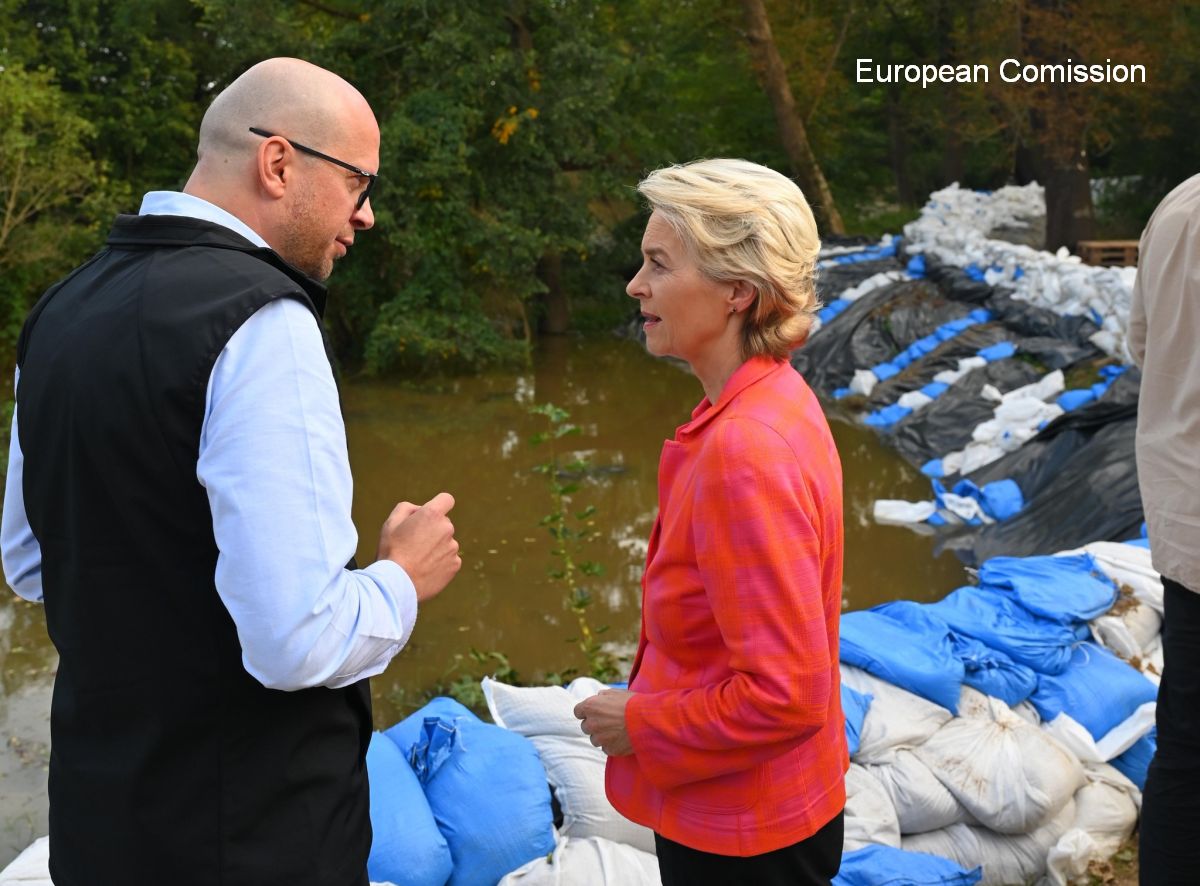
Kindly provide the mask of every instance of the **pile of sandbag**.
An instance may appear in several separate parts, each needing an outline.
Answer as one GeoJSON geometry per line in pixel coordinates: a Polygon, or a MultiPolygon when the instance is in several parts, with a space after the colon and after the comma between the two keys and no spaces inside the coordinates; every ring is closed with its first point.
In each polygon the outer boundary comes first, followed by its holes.
{"type": "Polygon", "coordinates": [[[973,269],[990,285],[1000,284],[1013,290],[1015,298],[1071,316],[1091,316],[1100,328],[1090,340],[1106,353],[1127,359],[1126,343],[1135,268],[1090,267],[1064,249],[1051,253],[987,236],[997,228],[1020,226],[1025,220],[1045,214],[1043,189],[1039,185],[1010,186],[988,193],[959,188],[956,184],[931,194],[918,219],[904,227],[907,251],[931,255],[950,265],[973,269]]]}
{"type": "Polygon", "coordinates": [[[1161,584],[1144,545],[1098,543],[1054,557],[994,558],[979,571],[979,585],[961,588],[939,603],[894,602],[842,617],[842,683],[851,694],[846,717],[855,719],[851,771],[848,776],[847,848],[882,845],[945,857],[965,867],[982,866],[982,883],[1021,883],[1044,877],[1059,885],[1084,875],[1089,861],[1108,858],[1135,827],[1146,768],[1153,753],[1154,659],[1161,620],[1161,584]]]}

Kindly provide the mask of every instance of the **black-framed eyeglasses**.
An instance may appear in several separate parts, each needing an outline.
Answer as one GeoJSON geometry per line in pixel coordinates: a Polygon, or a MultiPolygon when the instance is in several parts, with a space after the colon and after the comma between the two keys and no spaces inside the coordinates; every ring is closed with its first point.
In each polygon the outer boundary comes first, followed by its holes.
{"type": "Polygon", "coordinates": [[[367,179],[367,184],[359,196],[356,205],[356,211],[361,209],[369,197],[378,177],[376,173],[369,172],[353,165],[282,136],[256,127],[249,127],[249,131],[254,134],[265,138],[278,137],[282,138],[296,150],[326,161],[352,172],[367,179]]]}

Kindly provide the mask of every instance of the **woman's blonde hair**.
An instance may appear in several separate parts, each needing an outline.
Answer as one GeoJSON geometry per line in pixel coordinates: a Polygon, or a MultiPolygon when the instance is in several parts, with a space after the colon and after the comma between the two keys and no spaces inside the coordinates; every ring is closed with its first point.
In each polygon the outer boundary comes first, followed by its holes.
{"type": "Polygon", "coordinates": [[[764,166],[738,159],[711,159],[657,169],[640,182],[637,189],[675,230],[705,276],[721,282],[744,280],[753,285],[757,293],[743,324],[743,358],[766,354],[782,360],[806,339],[818,304],[815,287],[815,270],[820,243],[813,214],[802,192],[790,179],[764,166]]]}

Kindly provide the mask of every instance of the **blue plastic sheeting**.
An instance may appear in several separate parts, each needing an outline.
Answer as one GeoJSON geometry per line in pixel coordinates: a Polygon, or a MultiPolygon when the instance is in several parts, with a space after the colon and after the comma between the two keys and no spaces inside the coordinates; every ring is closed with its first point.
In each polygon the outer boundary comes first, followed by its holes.
{"type": "Polygon", "coordinates": [[[836,400],[840,400],[853,393],[853,391],[848,387],[842,387],[834,389],[833,393],[833,398],[836,400]]]}
{"type": "Polygon", "coordinates": [[[853,303],[846,299],[839,298],[827,304],[818,311],[817,316],[823,325],[828,323],[834,319],[847,309],[853,303]]]}
{"type": "Polygon", "coordinates": [[[867,415],[864,419],[864,423],[871,427],[884,428],[890,427],[909,415],[913,412],[912,408],[895,403],[882,408],[867,415]]]}
{"type": "Polygon", "coordinates": [[[1109,762],[1136,785],[1139,789],[1144,791],[1148,769],[1157,747],[1156,736],[1156,728],[1152,728],[1150,731],[1120,755],[1109,762]]]}
{"type": "Polygon", "coordinates": [[[956,590],[942,600],[932,604],[926,604],[925,608],[946,622],[955,633],[974,638],[992,648],[1005,653],[1014,661],[1027,666],[1040,674],[1057,674],[1062,672],[1070,662],[1072,649],[1079,640],[1072,628],[1035,615],[1022,607],[1012,598],[996,591],[968,586],[956,590]]]}
{"type": "Polygon", "coordinates": [[[964,869],[954,861],[925,853],[910,852],[886,845],[874,844],[843,855],[839,872],[832,881],[833,886],[972,886],[982,880],[982,867],[964,869]]]}
{"type": "Polygon", "coordinates": [[[926,274],[926,264],[924,254],[915,254],[909,261],[906,266],[906,270],[909,275],[914,278],[923,278],[926,274]]]}
{"type": "Polygon", "coordinates": [[[913,601],[897,601],[879,605],[868,610],[848,613],[841,617],[840,661],[861,668],[893,684],[936,703],[956,714],[964,673],[963,663],[955,656],[949,626],[913,601]]]}
{"type": "Polygon", "coordinates": [[[1087,641],[1075,649],[1068,667],[1059,676],[1040,675],[1037,688],[1029,698],[1044,722],[1052,720],[1061,713],[1065,713],[1085,728],[1097,741],[1134,713],[1140,705],[1157,700],[1157,687],[1141,673],[1102,647],[1087,641]]]}
{"type": "Polygon", "coordinates": [[[451,875],[453,863],[449,846],[439,830],[421,785],[406,758],[397,745],[380,732],[372,735],[366,758],[370,792],[370,816],[373,838],[367,864],[368,875],[372,881],[403,883],[415,886],[443,886],[451,875]]]}
{"type": "Polygon", "coordinates": [[[861,693],[842,683],[841,688],[841,696],[842,708],[845,721],[845,731],[849,754],[854,755],[859,749],[862,726],[873,698],[870,693],[861,693]]]}
{"type": "Polygon", "coordinates": [[[965,670],[964,683],[986,694],[1002,700],[1012,707],[1028,698],[1037,686],[1037,676],[1032,669],[1014,662],[1005,654],[969,637],[951,633],[955,654],[963,664],[965,670]]]}
{"type": "Polygon", "coordinates": [[[979,350],[976,355],[988,362],[995,362],[999,360],[1009,358],[1015,355],[1017,350],[1013,342],[1009,341],[1002,341],[979,350]]]}
{"type": "Polygon", "coordinates": [[[1090,554],[1065,556],[996,557],[984,562],[979,571],[980,585],[1011,595],[1020,605],[1037,615],[1068,626],[1088,621],[1108,611],[1117,599],[1118,591],[1115,583],[1101,572],[1090,554]]]}
{"type": "MultiPolygon", "coordinates": [[[[1003,521],[1020,512],[1024,505],[1024,500],[1019,486],[1011,479],[997,480],[979,487],[972,481],[963,478],[950,491],[955,495],[975,499],[988,516],[998,521],[1003,521]]],[[[941,507],[946,489],[938,479],[934,478],[932,482],[935,499],[941,507]]],[[[971,523],[977,523],[981,521],[975,520],[971,523]]]]}
{"type": "Polygon", "coordinates": [[[984,282],[985,278],[984,271],[975,263],[969,263],[964,269],[967,276],[972,280],[980,282],[984,282]]]}
{"type": "Polygon", "coordinates": [[[449,847],[455,865],[448,886],[492,886],[507,873],[538,857],[550,854],[555,846],[549,790],[544,769],[533,743],[520,735],[482,721],[462,705],[448,698],[438,698],[385,733],[406,755],[423,787],[435,820],[449,847]]]}

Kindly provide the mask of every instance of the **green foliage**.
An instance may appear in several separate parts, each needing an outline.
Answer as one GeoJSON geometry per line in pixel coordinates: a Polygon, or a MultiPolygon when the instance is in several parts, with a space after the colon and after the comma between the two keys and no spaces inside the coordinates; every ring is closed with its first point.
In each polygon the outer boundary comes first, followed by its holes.
{"type": "MultiPolygon", "coordinates": [[[[0,197],[26,193],[35,164],[41,189],[33,210],[0,232],[0,348],[8,352],[27,309],[45,287],[100,246],[115,211],[133,211],[144,190],[180,187],[193,161],[198,123],[211,97],[249,66],[268,55],[297,55],[340,72],[360,88],[375,108],[383,132],[375,226],[337,271],[325,320],[341,361],[376,373],[458,371],[525,360],[552,287],[569,295],[574,329],[607,329],[631,315],[623,284],[636,265],[643,218],[633,186],[651,168],[704,156],[740,156],[787,171],[771,107],[750,61],[741,4],[714,0],[438,0],[324,0],[320,2],[248,3],[230,0],[0,0],[0,120],[0,197]]],[[[855,58],[891,63],[992,62],[1015,52],[1022,5],[1012,0],[812,0],[803,4],[766,0],[799,114],[852,232],[895,230],[906,211],[955,178],[972,187],[996,187],[1014,176],[1016,147],[1029,133],[1028,96],[1007,87],[856,84],[855,58]]],[[[1142,176],[1141,185],[1101,208],[1102,230],[1130,237],[1162,194],[1192,171],[1200,111],[1192,98],[1200,61],[1200,7],[1147,0],[1131,15],[1126,0],[1098,0],[1069,26],[1097,53],[1123,27],[1114,55],[1136,51],[1151,70],[1151,89],[1093,90],[1087,134],[1090,160],[1104,177],[1142,176]]],[[[1042,6],[1074,10],[1080,0],[1042,6]]]]}
{"type": "MultiPolygon", "coordinates": [[[[563,589],[565,607],[575,616],[579,635],[572,640],[587,659],[587,675],[606,682],[616,679],[620,672],[614,657],[598,639],[607,630],[607,626],[593,627],[587,614],[594,598],[584,579],[600,577],[602,568],[598,562],[582,559],[584,548],[601,537],[595,525],[597,509],[592,504],[575,511],[571,499],[580,488],[573,478],[585,474],[590,466],[586,459],[574,458],[566,462],[555,444],[567,437],[581,434],[581,428],[569,422],[570,414],[551,402],[530,407],[530,413],[545,418],[548,430],[532,435],[528,443],[535,447],[546,446],[547,459],[532,468],[545,478],[553,507],[540,521],[552,539],[551,554],[557,563],[547,569],[550,579],[563,589]]],[[[556,676],[560,680],[574,672],[567,670],[556,676]]]]}

